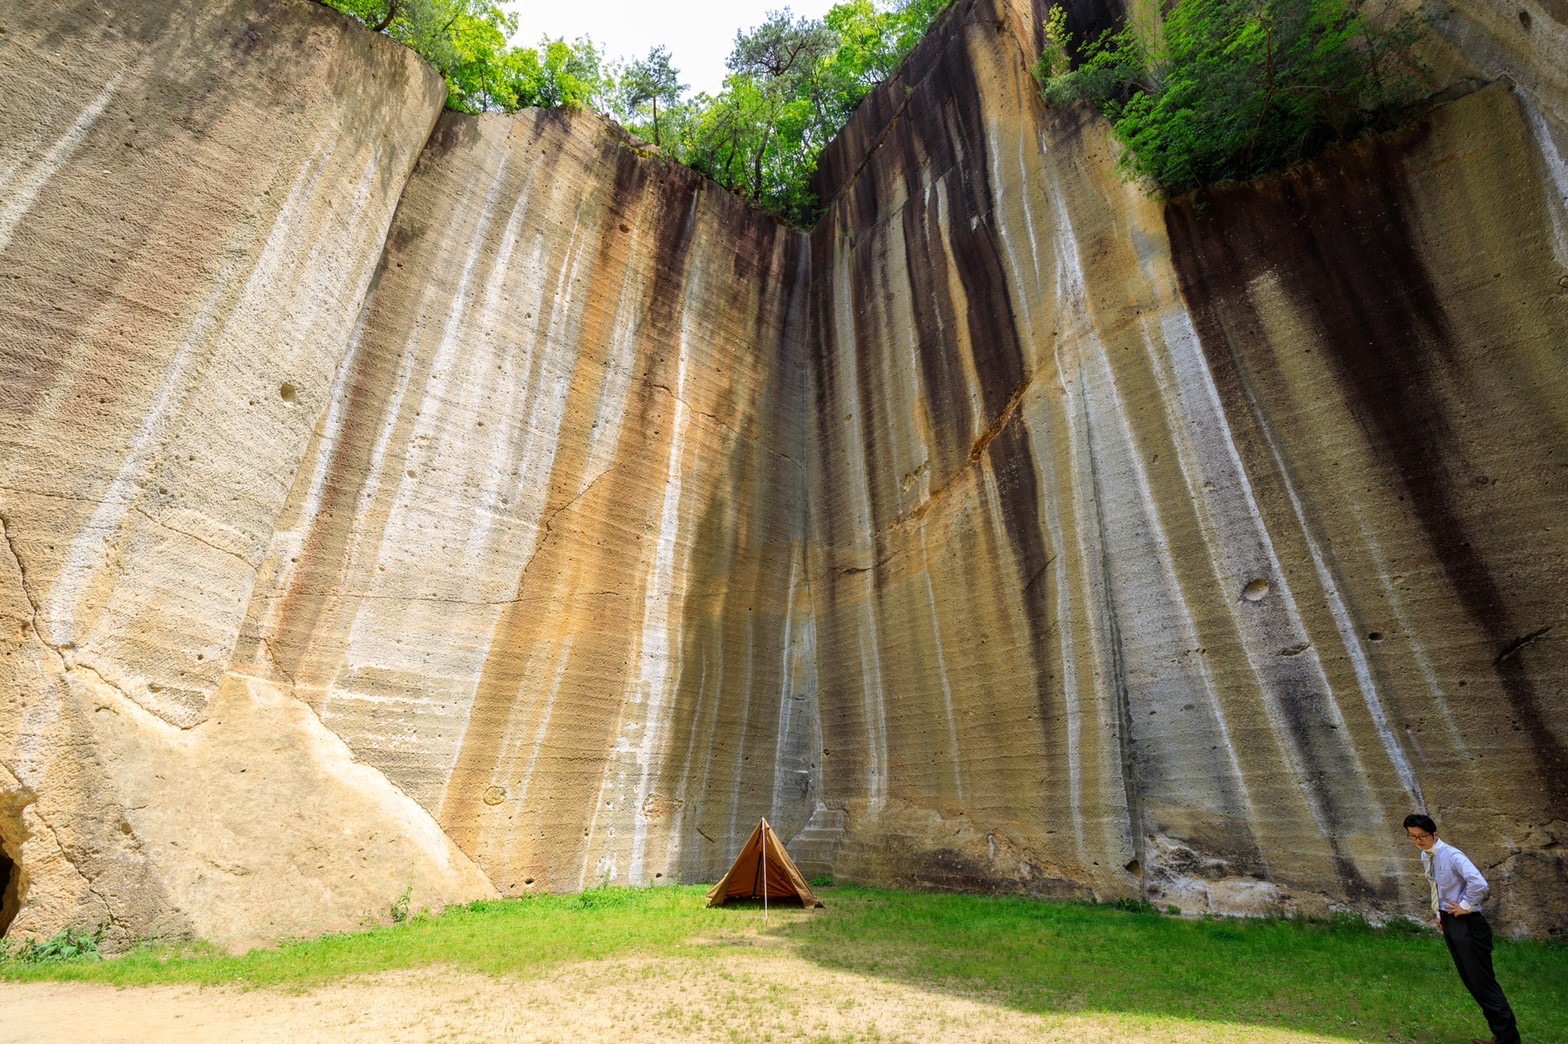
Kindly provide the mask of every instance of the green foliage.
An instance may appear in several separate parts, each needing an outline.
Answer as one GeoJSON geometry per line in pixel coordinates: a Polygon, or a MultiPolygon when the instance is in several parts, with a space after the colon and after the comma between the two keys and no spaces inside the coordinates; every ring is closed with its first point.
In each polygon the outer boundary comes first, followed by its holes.
{"type": "Polygon", "coordinates": [[[590,39],[542,39],[536,47],[511,46],[507,39],[517,31],[517,19],[494,0],[320,0],[325,4],[401,41],[432,62],[449,84],[447,107],[464,112],[511,111],[524,107],[589,108],[606,111],[678,161],[701,171],[770,212],[801,223],[811,219],[817,204],[808,187],[820,152],[871,89],[889,77],[950,0],[844,0],[822,19],[796,18],[787,8],[771,13],[763,24],[737,36],[724,86],[718,94],[687,99],[667,49],[660,46],[622,67],[605,59],[590,39]]]}
{"type": "Polygon", "coordinates": [[[400,924],[406,922],[410,915],[410,906],[412,888],[411,884],[392,904],[390,910],[390,918],[393,924],[400,924]]]}
{"type": "Polygon", "coordinates": [[[1059,102],[1072,99],[1074,95],[1063,86],[1071,81],[1064,78],[1071,72],[1071,59],[1068,49],[1071,39],[1066,23],[1066,6],[1054,6],[1043,24],[1046,45],[1032,70],[1035,79],[1040,82],[1048,100],[1059,102]]]}
{"type": "Polygon", "coordinates": [[[1076,68],[1069,68],[1071,45],[1060,7],[1046,24],[1047,47],[1035,68],[1048,104],[1088,99],[1112,121],[1116,136],[1126,147],[1119,160],[1128,176],[1147,177],[1171,195],[1226,180],[1246,180],[1278,172],[1367,127],[1396,122],[1422,93],[1426,72],[1412,53],[1426,22],[1411,12],[1387,21],[1367,18],[1360,0],[1178,0],[1160,23],[1131,22],[1080,47],[1076,68]]]}
{"type": "Polygon", "coordinates": [[[846,0],[830,9],[822,20],[793,17],[787,8],[773,13],[761,26],[739,34],[727,64],[731,71],[719,96],[695,98],[670,151],[681,161],[709,175],[769,211],[802,224],[811,220],[818,207],[809,187],[821,149],[838,133],[865,95],[889,77],[946,6],[949,0],[902,0],[886,7],[872,0],[846,0]]]}
{"type": "Polygon", "coordinates": [[[612,85],[592,41],[584,37],[570,44],[561,39],[543,38],[537,48],[515,47],[507,41],[518,29],[517,17],[492,0],[320,0],[325,4],[405,44],[432,63],[448,84],[447,108],[465,112],[510,111],[529,106],[580,108],[598,104],[612,85]]]}
{"type": "Polygon", "coordinates": [[[706,909],[704,895],[709,886],[592,889],[596,894],[584,903],[576,896],[541,895],[509,900],[489,899],[450,908],[435,916],[412,916],[404,923],[289,942],[237,956],[190,944],[145,944],[109,961],[37,965],[0,961],[0,981],[45,980],[95,981],[130,987],[161,983],[222,984],[295,989],[385,970],[448,966],[484,975],[526,977],[563,963],[622,955],[653,954],[671,958],[691,953],[691,939],[713,933],[720,911],[706,909]]]}
{"type": "Polygon", "coordinates": [[[727,64],[731,71],[719,96],[696,101],[699,110],[677,152],[678,157],[772,212],[796,216],[812,208],[807,186],[818,153],[833,131],[822,65],[835,49],[836,37],[823,21],[794,17],[787,9],[772,13],[766,22],[749,33],[739,33],[727,64]]]}
{"type": "Polygon", "coordinates": [[[679,73],[671,63],[668,49],[661,46],[650,49],[646,58],[635,60],[628,65],[620,76],[618,101],[626,123],[641,122],[646,112],[651,118],[651,139],[656,146],[662,145],[658,107],[663,103],[667,112],[679,104],[686,85],[679,83],[679,73]]]}
{"type": "Polygon", "coordinates": [[[1114,900],[1109,904],[1113,908],[1125,912],[1137,914],[1157,914],[1158,911],[1151,902],[1144,898],[1121,897],[1114,900]]]}
{"type": "Polygon", "coordinates": [[[607,882],[594,888],[588,889],[571,898],[569,904],[574,910],[595,910],[618,909],[632,907],[640,903],[642,889],[610,886],[607,882]]]}
{"type": "Polygon", "coordinates": [[[614,85],[614,79],[590,38],[584,37],[570,44],[562,39],[542,38],[537,48],[515,48],[509,58],[513,75],[509,83],[513,92],[499,107],[507,111],[528,107],[581,109],[602,107],[614,85]]]}
{"type": "Polygon", "coordinates": [[[0,962],[13,961],[25,964],[37,964],[83,960],[98,960],[101,956],[98,944],[105,926],[101,925],[93,934],[69,926],[47,940],[32,939],[14,946],[8,940],[0,940],[0,962]]]}

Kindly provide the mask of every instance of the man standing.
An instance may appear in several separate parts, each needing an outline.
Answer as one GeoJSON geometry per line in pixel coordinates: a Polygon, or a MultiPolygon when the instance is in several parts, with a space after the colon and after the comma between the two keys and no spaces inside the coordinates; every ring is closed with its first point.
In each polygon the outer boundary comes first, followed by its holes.
{"type": "Polygon", "coordinates": [[[1439,839],[1435,820],[1423,814],[1411,814],[1404,819],[1405,831],[1421,852],[1422,868],[1431,888],[1431,905],[1462,981],[1484,1013],[1493,1034],[1489,1041],[1475,1040],[1474,1044],[1516,1044],[1520,1039],[1513,1012],[1495,978],[1492,961],[1492,930],[1478,908],[1490,889],[1485,879],[1463,852],[1439,839]]]}

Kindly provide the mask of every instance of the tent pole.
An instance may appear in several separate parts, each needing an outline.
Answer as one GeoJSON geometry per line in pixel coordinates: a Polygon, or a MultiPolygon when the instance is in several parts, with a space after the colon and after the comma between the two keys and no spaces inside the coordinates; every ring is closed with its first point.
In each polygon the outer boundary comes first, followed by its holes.
{"type": "Polygon", "coordinates": [[[764,928],[768,922],[768,895],[766,875],[766,868],[767,838],[770,828],[765,819],[763,823],[762,866],[762,888],[764,903],[764,928]]]}

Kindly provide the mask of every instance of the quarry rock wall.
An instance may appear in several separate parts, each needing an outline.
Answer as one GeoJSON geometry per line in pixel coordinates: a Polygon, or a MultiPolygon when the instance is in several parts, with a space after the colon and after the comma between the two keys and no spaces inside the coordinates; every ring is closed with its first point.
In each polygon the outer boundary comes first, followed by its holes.
{"type": "Polygon", "coordinates": [[[406,189],[358,330],[276,530],[238,657],[305,702],[367,762],[421,804],[506,894],[583,888],[600,882],[702,880],[719,876],[760,815],[804,823],[817,742],[802,513],[805,266],[804,238],[692,172],[640,148],[596,116],[532,110],[515,116],[443,116],[406,189]]]}
{"type": "Polygon", "coordinates": [[[823,698],[826,804],[847,810],[838,873],[907,884],[1089,896],[1135,893],[1197,911],[1419,911],[1424,892],[1399,825],[1408,810],[1426,807],[1489,857],[1500,915],[1516,930],[1561,931],[1562,920],[1539,901],[1563,880],[1564,652],[1552,641],[1567,557],[1554,515],[1563,498],[1564,189],[1559,146],[1533,101],[1497,83],[1448,104],[1402,132],[1353,144],[1292,175],[1161,205],[1117,178],[1101,123],[1080,110],[1044,111],[1024,71],[1033,45],[1008,13],[978,3],[949,19],[872,105],[869,149],[830,150],[821,184],[834,201],[814,233],[810,534],[823,698]]]}
{"type": "Polygon", "coordinates": [[[0,522],[6,538],[0,553],[0,866],[7,874],[3,927],[13,935],[106,925],[108,947],[148,934],[197,936],[238,945],[358,925],[410,887],[430,903],[494,894],[487,880],[426,813],[285,692],[249,677],[233,655],[276,525],[348,345],[407,175],[424,147],[445,95],[438,77],[404,50],[312,5],[233,2],[208,5],[0,5],[0,142],[0,522]]]}
{"type": "Polygon", "coordinates": [[[1420,123],[1343,148],[1291,175],[1164,204],[1118,178],[1104,123],[1084,109],[1045,110],[1028,75],[1043,9],[988,0],[959,2],[822,156],[818,185],[828,210],[809,234],[783,226],[590,113],[442,114],[440,80],[406,52],[311,3],[231,1],[194,12],[157,5],[0,7],[0,73],[9,88],[0,117],[0,397],[0,605],[0,928],[14,935],[109,922],[111,943],[156,932],[242,945],[383,918],[402,895],[417,909],[491,895],[718,878],[759,815],[770,817],[807,874],[892,884],[1106,899],[1140,895],[1193,912],[1420,913],[1425,889],[1398,820],[1426,807],[1493,878],[1497,919],[1512,933],[1561,933],[1567,729],[1561,621],[1568,288],[1568,171],[1556,23],[1543,8],[1521,40],[1487,8],[1462,4],[1444,74],[1460,85],[1420,123]]]}

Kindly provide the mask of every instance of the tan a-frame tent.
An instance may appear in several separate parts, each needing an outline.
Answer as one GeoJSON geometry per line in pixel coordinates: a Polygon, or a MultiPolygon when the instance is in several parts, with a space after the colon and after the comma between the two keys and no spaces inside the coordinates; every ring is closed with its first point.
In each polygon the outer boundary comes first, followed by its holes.
{"type": "Polygon", "coordinates": [[[718,906],[733,898],[760,898],[765,902],[781,899],[798,899],[806,908],[823,906],[811,890],[766,819],[761,819],[727,874],[707,895],[709,907],[718,906]]]}

